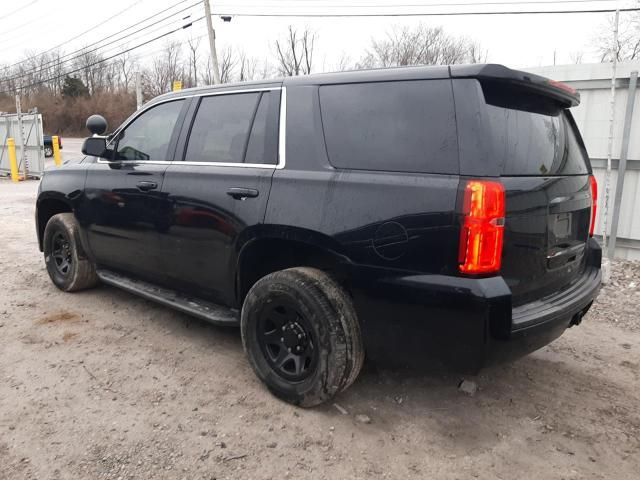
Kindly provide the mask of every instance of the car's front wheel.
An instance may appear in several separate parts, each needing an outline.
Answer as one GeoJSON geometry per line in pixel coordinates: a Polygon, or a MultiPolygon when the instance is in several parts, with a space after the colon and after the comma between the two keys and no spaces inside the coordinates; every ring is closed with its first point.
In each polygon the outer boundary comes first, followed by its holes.
{"type": "Polygon", "coordinates": [[[314,268],[300,267],[275,272],[260,279],[248,292],[243,305],[241,319],[242,341],[250,362],[256,374],[276,396],[288,402],[305,407],[313,406],[325,402],[352,384],[361,369],[364,359],[364,351],[359,324],[351,299],[341,286],[325,273],[314,268]]]}
{"type": "Polygon", "coordinates": [[[50,218],[45,228],[43,242],[44,257],[48,273],[53,283],[60,289],[67,292],[77,291],[95,286],[99,282],[94,266],[84,253],[80,242],[77,221],[72,213],[59,213],[50,218]]]}

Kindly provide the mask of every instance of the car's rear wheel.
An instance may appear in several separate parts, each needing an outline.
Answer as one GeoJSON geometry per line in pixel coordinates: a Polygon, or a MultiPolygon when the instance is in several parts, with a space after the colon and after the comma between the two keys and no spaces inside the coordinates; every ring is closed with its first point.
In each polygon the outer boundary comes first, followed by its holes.
{"type": "Polygon", "coordinates": [[[82,248],[79,237],[78,226],[73,213],[59,213],[50,218],[45,228],[43,243],[44,257],[48,273],[53,283],[60,289],[67,292],[77,291],[95,286],[99,282],[94,266],[86,256],[82,248]]]}
{"type": "Polygon", "coordinates": [[[276,272],[262,278],[248,292],[242,308],[241,325],[243,344],[255,373],[276,396],[288,402],[305,407],[313,406],[325,402],[352,384],[361,369],[364,359],[364,349],[356,313],[348,294],[327,274],[314,268],[300,267],[276,272]]]}

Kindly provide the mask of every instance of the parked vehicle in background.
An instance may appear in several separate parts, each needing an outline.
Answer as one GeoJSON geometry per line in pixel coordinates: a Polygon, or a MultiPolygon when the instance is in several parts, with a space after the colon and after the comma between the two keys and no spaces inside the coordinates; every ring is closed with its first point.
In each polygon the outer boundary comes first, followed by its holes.
{"type": "MultiPolygon", "coordinates": [[[[90,287],[102,281],[221,325],[240,325],[245,350],[258,377],[279,397],[298,405],[311,406],[328,400],[355,381],[366,354],[419,359],[433,357],[474,372],[489,362],[520,356],[545,345],[584,318],[600,287],[601,250],[593,236],[597,191],[585,147],[568,108],[579,104],[579,95],[563,84],[497,65],[458,65],[334,73],[187,90],[157,97],[108,137],[89,137],[82,148],[87,158],[44,175],[37,201],[37,234],[50,277],[59,288],[68,292],[90,287]]],[[[107,127],[92,119],[92,133],[101,135],[107,127]]]]}
{"type": "MultiPolygon", "coordinates": [[[[52,157],[53,155],[53,139],[51,135],[44,135],[43,137],[44,149],[45,157],[52,157]]],[[[58,145],[61,150],[62,148],[62,143],[61,138],[62,137],[58,136],[58,145]]]]}

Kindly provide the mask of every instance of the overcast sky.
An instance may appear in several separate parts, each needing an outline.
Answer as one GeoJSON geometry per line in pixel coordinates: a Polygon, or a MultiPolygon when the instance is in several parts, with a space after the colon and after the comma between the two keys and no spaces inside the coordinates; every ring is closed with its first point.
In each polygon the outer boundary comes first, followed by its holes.
{"type": "MultiPolygon", "coordinates": [[[[274,41],[285,32],[288,25],[311,28],[318,36],[315,70],[332,70],[343,54],[354,61],[360,58],[374,37],[381,37],[393,25],[412,25],[421,22],[434,26],[442,26],[447,32],[477,40],[488,53],[488,61],[515,67],[539,66],[553,64],[555,51],[557,64],[570,63],[572,54],[583,52],[583,62],[597,61],[593,39],[597,32],[606,28],[608,13],[584,14],[504,15],[497,16],[324,18],[235,16],[230,23],[224,23],[215,15],[214,23],[220,48],[230,45],[262,59],[272,55],[274,41]]],[[[63,43],[63,51],[72,51],[129,27],[166,8],[175,7],[155,20],[196,3],[192,0],[179,4],[181,0],[115,0],[103,1],[81,0],[4,0],[0,17],[3,27],[0,31],[0,63],[18,62],[25,50],[42,51],[63,43]],[[90,32],[68,41],[94,26],[90,32]]],[[[635,0],[621,1],[604,0],[600,1],[570,0],[566,2],[532,2],[495,0],[243,0],[210,0],[214,13],[302,13],[319,14],[498,11],[595,9],[637,6],[635,0]],[[421,7],[436,4],[440,6],[421,7]]],[[[179,26],[183,16],[191,15],[192,20],[204,15],[202,1],[192,8],[175,16],[172,23],[166,22],[130,38],[129,47],[179,26]]],[[[189,37],[202,37],[202,49],[206,48],[205,21],[201,20],[188,29],[175,33],[171,38],[184,42],[189,37]]],[[[161,49],[164,39],[135,51],[142,58],[148,58],[161,49]]],[[[104,49],[105,56],[117,53],[122,47],[117,44],[104,49]]]]}

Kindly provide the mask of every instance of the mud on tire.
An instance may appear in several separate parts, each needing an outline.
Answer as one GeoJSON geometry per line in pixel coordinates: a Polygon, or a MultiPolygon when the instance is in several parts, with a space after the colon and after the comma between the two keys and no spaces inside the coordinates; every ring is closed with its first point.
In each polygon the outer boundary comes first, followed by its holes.
{"type": "Polygon", "coordinates": [[[321,270],[307,267],[298,267],[272,273],[259,280],[248,292],[242,308],[241,327],[243,344],[251,365],[257,375],[274,395],[290,403],[304,407],[311,407],[327,401],[354,382],[364,362],[364,352],[359,323],[350,297],[333,279],[321,270]],[[299,357],[306,355],[304,363],[295,361],[295,353],[304,348],[299,357]],[[279,360],[288,356],[283,367],[278,367],[279,360]]]}
{"type": "Polygon", "coordinates": [[[60,289],[67,292],[71,292],[94,287],[99,281],[93,265],[87,257],[82,248],[79,237],[78,226],[73,213],[59,213],[50,218],[45,228],[43,242],[44,257],[48,273],[53,283],[60,289]]]}

